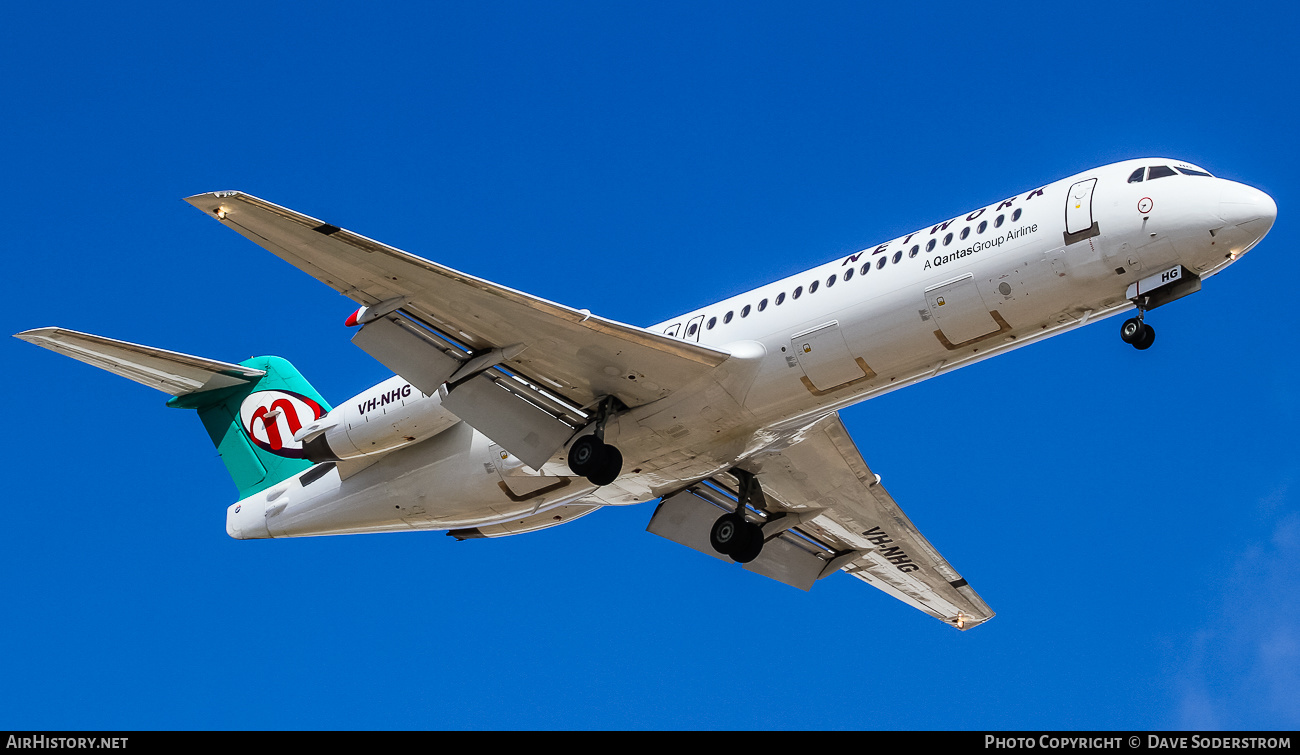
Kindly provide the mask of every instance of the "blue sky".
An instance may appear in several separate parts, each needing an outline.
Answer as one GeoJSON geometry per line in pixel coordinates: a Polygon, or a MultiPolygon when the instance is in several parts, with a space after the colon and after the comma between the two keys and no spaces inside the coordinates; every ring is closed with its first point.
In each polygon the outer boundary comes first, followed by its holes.
{"type": "Polygon", "coordinates": [[[0,30],[0,158],[9,286],[8,333],[54,324],[229,361],[266,353],[287,357],[334,403],[388,376],[384,368],[348,343],[346,300],[179,201],[198,192],[238,188],[487,279],[643,326],[1097,165],[1138,156],[1175,156],[1268,191],[1281,209],[1269,238],[1201,292],[1150,315],[1160,338],[1146,353],[1121,344],[1114,319],[851,408],[843,416],[869,463],[919,527],[999,614],[992,622],[962,634],[845,576],[827,579],[805,594],[644,533],[653,505],[603,510],[571,525],[523,537],[458,543],[438,532],[239,543],[225,536],[222,518],[236,492],[194,415],[164,408],[161,394],[10,338],[0,343],[11,430],[2,441],[7,481],[0,553],[0,729],[524,728],[1123,729],[1300,727],[1300,514],[1291,254],[1296,246],[1296,8],[1286,3],[1105,3],[1050,12],[1037,3],[876,7],[853,3],[599,3],[199,5],[125,3],[11,7],[0,30]]]}

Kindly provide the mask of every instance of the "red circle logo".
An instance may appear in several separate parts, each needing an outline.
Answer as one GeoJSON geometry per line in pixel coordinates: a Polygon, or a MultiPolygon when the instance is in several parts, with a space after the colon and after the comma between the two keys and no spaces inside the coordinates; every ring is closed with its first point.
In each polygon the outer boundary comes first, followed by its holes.
{"type": "Polygon", "coordinates": [[[278,390],[252,392],[242,403],[240,411],[243,429],[254,444],[263,450],[276,455],[289,458],[304,458],[303,443],[293,440],[293,435],[304,426],[324,415],[323,409],[316,401],[295,392],[278,390]]]}

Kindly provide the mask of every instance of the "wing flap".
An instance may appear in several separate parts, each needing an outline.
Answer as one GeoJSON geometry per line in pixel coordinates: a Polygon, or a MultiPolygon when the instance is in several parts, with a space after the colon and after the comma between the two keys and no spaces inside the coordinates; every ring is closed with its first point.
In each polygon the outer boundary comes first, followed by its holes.
{"type": "Polygon", "coordinates": [[[17,333],[15,337],[175,396],[229,387],[249,382],[265,375],[265,371],[223,362],[56,327],[45,327],[17,333]]]}

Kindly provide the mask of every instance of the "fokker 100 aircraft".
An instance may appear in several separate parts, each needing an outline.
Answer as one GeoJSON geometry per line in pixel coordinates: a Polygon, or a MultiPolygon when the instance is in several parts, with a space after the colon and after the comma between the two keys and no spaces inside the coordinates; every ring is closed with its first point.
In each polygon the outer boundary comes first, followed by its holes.
{"type": "Polygon", "coordinates": [[[1274,222],[1277,206],[1267,194],[1174,159],[1140,159],[1104,166],[1025,192],[650,327],[624,324],[491,283],[243,193],[231,191],[194,195],[188,203],[362,305],[346,319],[354,343],[397,375],[332,408],[286,360],[272,356],[227,363],[53,327],[25,331],[17,337],[166,392],[171,407],[196,410],[240,492],[227,512],[226,531],[237,539],[441,529],[458,538],[497,537],[531,532],[571,521],[598,508],[661,500],[647,527],[651,532],[804,590],[840,570],[962,630],[984,622],[994,613],[908,518],[867,465],[836,414],[838,409],[1113,315],[1137,310],[1119,329],[1123,341],[1145,350],[1156,338],[1147,313],[1194,291],[1261,241],[1274,222]]]}

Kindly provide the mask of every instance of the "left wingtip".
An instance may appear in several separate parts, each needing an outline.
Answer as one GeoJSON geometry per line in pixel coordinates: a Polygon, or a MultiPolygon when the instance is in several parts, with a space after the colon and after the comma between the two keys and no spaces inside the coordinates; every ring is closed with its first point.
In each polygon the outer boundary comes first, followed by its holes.
{"type": "Polygon", "coordinates": [[[57,333],[63,329],[56,327],[51,326],[31,329],[13,334],[13,337],[29,342],[34,343],[57,333]]]}
{"type": "Polygon", "coordinates": [[[993,613],[987,616],[973,616],[959,612],[956,617],[945,619],[947,623],[962,631],[966,631],[987,621],[993,617],[993,613]]]}
{"type": "Polygon", "coordinates": [[[218,191],[197,194],[184,198],[186,202],[208,213],[219,214],[223,200],[229,199],[241,196],[242,192],[236,191],[218,191]]]}

